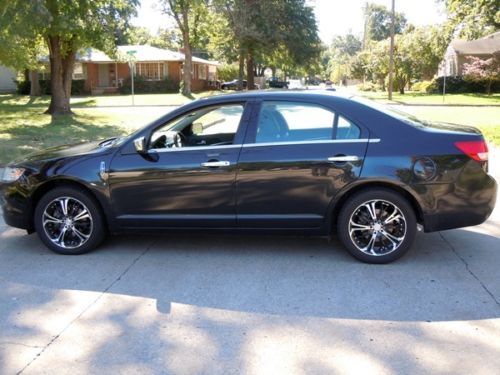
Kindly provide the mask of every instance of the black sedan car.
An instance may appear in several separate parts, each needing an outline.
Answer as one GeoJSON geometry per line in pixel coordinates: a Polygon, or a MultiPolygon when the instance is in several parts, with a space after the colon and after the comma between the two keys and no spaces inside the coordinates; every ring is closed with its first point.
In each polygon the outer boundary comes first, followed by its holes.
{"type": "Polygon", "coordinates": [[[98,246],[108,233],[114,234],[135,231],[235,231],[249,233],[303,234],[329,236],[335,231],[346,249],[356,258],[369,263],[385,263],[395,260],[410,248],[419,225],[428,232],[480,224],[486,220],[494,208],[497,184],[488,174],[488,150],[482,134],[474,128],[425,122],[356,97],[347,97],[325,91],[321,92],[266,92],[223,95],[195,101],[171,112],[129,136],[84,144],[51,148],[10,164],[4,170],[0,189],[4,218],[7,224],[33,232],[53,251],[64,254],[82,254],[98,246]]]}

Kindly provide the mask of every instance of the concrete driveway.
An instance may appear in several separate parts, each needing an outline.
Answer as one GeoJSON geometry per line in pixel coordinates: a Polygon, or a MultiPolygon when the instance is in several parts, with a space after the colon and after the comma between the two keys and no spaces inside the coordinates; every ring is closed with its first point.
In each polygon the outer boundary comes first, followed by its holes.
{"type": "MultiPolygon", "coordinates": [[[[402,259],[390,265],[376,266],[359,263],[346,254],[335,238],[331,244],[323,239],[309,238],[210,236],[128,237],[111,238],[98,252],[76,257],[55,255],[42,246],[37,237],[5,226],[0,220],[0,374],[31,373],[83,374],[92,373],[244,374],[406,373],[471,374],[491,374],[500,372],[500,206],[482,226],[430,234],[418,234],[414,248],[402,259]]],[[[492,154],[495,175],[499,180],[500,152],[492,154]]]]}

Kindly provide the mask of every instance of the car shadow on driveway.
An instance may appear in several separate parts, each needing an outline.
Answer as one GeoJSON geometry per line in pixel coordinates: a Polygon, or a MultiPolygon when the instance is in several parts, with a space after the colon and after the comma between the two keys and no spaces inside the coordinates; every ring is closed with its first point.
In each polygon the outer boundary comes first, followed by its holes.
{"type": "MultiPolygon", "coordinates": [[[[499,318],[498,291],[488,289],[490,285],[500,284],[498,273],[486,275],[484,284],[475,273],[474,266],[500,264],[500,238],[464,230],[446,231],[443,238],[440,233],[419,234],[411,251],[397,262],[386,265],[371,265],[360,263],[349,256],[334,237],[331,243],[323,238],[207,235],[143,236],[119,236],[111,238],[97,251],[81,256],[64,256],[53,254],[42,245],[36,236],[26,236],[16,230],[7,230],[3,235],[0,251],[1,282],[40,289],[30,300],[31,305],[50,303],[51,294],[61,290],[79,290],[150,298],[155,300],[158,312],[169,315],[173,303],[243,312],[262,314],[372,320],[411,321],[456,321],[499,318]],[[465,249],[474,249],[473,253],[460,253],[456,246],[465,249]]],[[[3,297],[9,299],[4,289],[3,297]]],[[[10,316],[4,309],[2,315],[10,316]]]]}

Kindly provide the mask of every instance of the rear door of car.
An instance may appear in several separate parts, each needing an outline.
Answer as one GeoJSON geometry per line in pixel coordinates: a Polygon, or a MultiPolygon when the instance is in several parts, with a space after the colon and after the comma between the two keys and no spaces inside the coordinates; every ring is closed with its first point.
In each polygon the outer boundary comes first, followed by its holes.
{"type": "Polygon", "coordinates": [[[360,174],[368,143],[368,130],[349,120],[348,116],[337,112],[331,107],[308,101],[277,100],[256,102],[238,164],[236,188],[237,196],[237,220],[239,228],[266,228],[279,229],[302,228],[323,229],[329,206],[338,191],[358,178],[360,174]]]}

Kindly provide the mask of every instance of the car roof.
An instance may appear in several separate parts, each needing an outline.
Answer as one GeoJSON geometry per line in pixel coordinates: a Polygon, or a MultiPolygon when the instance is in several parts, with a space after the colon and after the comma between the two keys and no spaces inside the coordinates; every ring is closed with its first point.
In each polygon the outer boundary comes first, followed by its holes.
{"type": "Polygon", "coordinates": [[[321,100],[334,98],[339,99],[348,100],[354,96],[352,94],[342,93],[326,90],[310,90],[299,89],[295,90],[264,90],[248,91],[233,93],[219,95],[198,99],[197,102],[221,102],[235,100],[253,100],[260,99],[273,100],[294,99],[321,100]]]}

